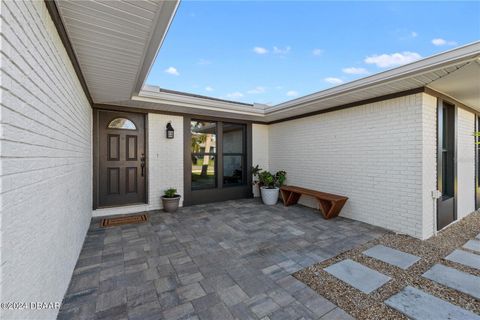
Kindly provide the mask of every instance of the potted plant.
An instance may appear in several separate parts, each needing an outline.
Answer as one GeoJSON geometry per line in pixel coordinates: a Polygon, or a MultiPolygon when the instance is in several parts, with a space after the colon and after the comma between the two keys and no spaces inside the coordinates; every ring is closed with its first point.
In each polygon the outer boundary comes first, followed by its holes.
{"type": "Polygon", "coordinates": [[[273,174],[268,171],[263,171],[259,173],[259,180],[261,185],[260,189],[261,191],[262,201],[267,205],[274,205],[277,203],[279,194],[279,188],[282,186],[286,179],[286,172],[282,170],[273,174]]]}
{"type": "Polygon", "coordinates": [[[258,165],[257,164],[254,168],[253,166],[251,170],[253,177],[252,183],[253,187],[253,195],[255,198],[260,197],[260,192],[259,173],[260,173],[262,169],[258,167],[260,166],[258,165]]]}
{"type": "Polygon", "coordinates": [[[181,196],[177,194],[177,189],[173,188],[169,188],[164,191],[164,195],[160,198],[162,198],[163,207],[164,211],[172,213],[176,211],[178,209],[181,196]]]}

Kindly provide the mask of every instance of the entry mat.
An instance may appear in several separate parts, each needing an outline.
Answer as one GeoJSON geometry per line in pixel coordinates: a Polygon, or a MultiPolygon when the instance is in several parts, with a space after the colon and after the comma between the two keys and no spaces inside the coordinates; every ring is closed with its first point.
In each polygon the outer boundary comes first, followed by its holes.
{"type": "Polygon", "coordinates": [[[128,224],[134,224],[146,222],[148,218],[146,214],[141,214],[143,215],[134,215],[126,216],[111,218],[103,219],[101,223],[102,228],[103,227],[111,227],[123,225],[128,224]]]}

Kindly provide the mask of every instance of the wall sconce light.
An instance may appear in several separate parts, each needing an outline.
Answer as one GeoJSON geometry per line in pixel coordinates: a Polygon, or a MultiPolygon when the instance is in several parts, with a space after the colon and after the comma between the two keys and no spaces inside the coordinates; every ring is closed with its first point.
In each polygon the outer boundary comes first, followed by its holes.
{"type": "Polygon", "coordinates": [[[171,122],[168,122],[166,128],[166,138],[169,139],[173,139],[174,137],[174,129],[171,124],[171,122]]]}

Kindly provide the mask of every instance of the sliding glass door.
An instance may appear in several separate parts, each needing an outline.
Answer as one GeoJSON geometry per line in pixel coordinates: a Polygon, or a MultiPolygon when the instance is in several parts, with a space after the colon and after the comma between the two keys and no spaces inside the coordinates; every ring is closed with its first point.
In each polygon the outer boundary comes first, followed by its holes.
{"type": "Polygon", "coordinates": [[[185,117],[184,123],[185,155],[185,205],[197,204],[251,197],[251,124],[246,122],[237,122],[218,119],[198,119],[185,117]]]}

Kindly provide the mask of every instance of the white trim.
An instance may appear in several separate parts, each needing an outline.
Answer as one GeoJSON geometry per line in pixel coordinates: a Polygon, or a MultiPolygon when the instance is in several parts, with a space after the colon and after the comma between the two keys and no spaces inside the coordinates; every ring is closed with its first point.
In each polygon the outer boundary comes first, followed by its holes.
{"type": "Polygon", "coordinates": [[[208,99],[169,93],[142,90],[138,96],[133,96],[132,101],[139,101],[180,106],[198,109],[219,111],[246,115],[259,116],[265,115],[263,109],[247,105],[208,99]]]}
{"type": "Polygon", "coordinates": [[[163,1],[162,6],[157,13],[155,26],[152,28],[151,35],[144,53],[140,69],[138,71],[135,83],[135,86],[132,91],[132,96],[137,95],[145,84],[148,75],[154,63],[174,18],[180,3],[180,0],[171,0],[169,1],[163,1]]]}
{"type": "Polygon", "coordinates": [[[141,212],[148,211],[148,204],[140,204],[136,205],[128,205],[108,208],[104,208],[98,209],[92,211],[92,217],[101,217],[114,215],[118,215],[136,213],[141,212]]]}
{"type": "MultiPolygon", "coordinates": [[[[144,86],[138,96],[134,96],[131,100],[186,107],[194,109],[210,110],[254,116],[258,117],[258,121],[270,121],[279,120],[295,115],[300,115],[309,112],[335,107],[334,99],[344,97],[353,101],[359,101],[351,98],[358,94],[365,93],[365,89],[379,88],[376,92],[365,98],[373,98],[391,93],[393,82],[410,79],[438,71],[452,66],[456,66],[480,59],[480,40],[473,43],[402,66],[338,86],[292,100],[273,106],[255,104],[251,106],[240,103],[230,102],[179,94],[161,92],[159,87],[144,86]],[[315,103],[320,104],[329,100],[325,105],[306,109],[315,103]]],[[[419,82],[417,87],[411,89],[428,86],[428,83],[419,82]]],[[[394,92],[403,91],[399,89],[394,92]]]]}
{"type": "Polygon", "coordinates": [[[267,108],[265,113],[271,114],[280,110],[298,106],[312,101],[326,98],[371,86],[376,85],[401,78],[415,75],[417,76],[435,69],[439,69],[446,65],[463,61],[466,62],[474,60],[480,56],[480,40],[473,43],[428,57],[415,62],[411,63],[386,71],[357,80],[332,88],[298,98],[267,108]]]}

